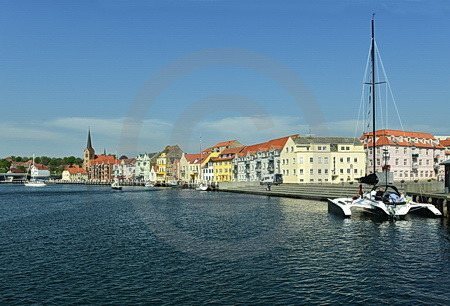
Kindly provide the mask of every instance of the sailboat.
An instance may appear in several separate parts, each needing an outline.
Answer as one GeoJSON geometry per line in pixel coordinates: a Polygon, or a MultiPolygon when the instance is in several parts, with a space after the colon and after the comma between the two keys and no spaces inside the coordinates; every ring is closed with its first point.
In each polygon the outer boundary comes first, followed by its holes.
{"type": "Polygon", "coordinates": [[[360,183],[364,183],[373,185],[372,191],[364,194],[362,191],[362,184],[360,188],[359,196],[354,198],[346,198],[328,199],[328,212],[339,214],[344,217],[350,217],[352,214],[352,210],[361,209],[384,218],[393,219],[402,219],[408,214],[413,212],[420,213],[430,217],[442,217],[442,213],[432,204],[413,202],[410,197],[403,197],[395,186],[388,183],[387,176],[388,169],[386,169],[386,180],[384,185],[378,186],[380,178],[376,171],[376,131],[375,86],[384,82],[376,82],[375,75],[375,48],[374,19],[372,18],[371,26],[372,31],[370,57],[371,61],[371,69],[370,82],[365,83],[371,87],[372,121],[373,169],[373,173],[359,179],[360,183]]]}
{"type": "Polygon", "coordinates": [[[30,168],[31,179],[28,181],[24,182],[24,185],[28,187],[43,187],[47,186],[43,180],[38,180],[37,177],[37,169],[35,165],[35,155],[33,154],[32,166],[30,168]]]}

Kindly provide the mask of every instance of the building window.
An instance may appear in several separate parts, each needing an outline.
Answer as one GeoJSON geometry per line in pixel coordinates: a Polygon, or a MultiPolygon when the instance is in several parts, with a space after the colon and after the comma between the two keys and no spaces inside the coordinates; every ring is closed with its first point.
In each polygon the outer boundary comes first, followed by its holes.
{"type": "Polygon", "coordinates": [[[324,163],[327,164],[328,164],[328,157],[324,157],[324,163]]]}
{"type": "Polygon", "coordinates": [[[344,172],[344,170],[342,169],[340,169],[340,174],[343,174],[344,172]]]}
{"type": "Polygon", "coordinates": [[[299,157],[299,164],[303,164],[303,157],[299,157]]]}
{"type": "Polygon", "coordinates": [[[354,174],[357,174],[358,173],[358,169],[354,169],[354,174]]]}
{"type": "Polygon", "coordinates": [[[318,174],[322,174],[322,169],[318,169],[318,174]]]}
{"type": "Polygon", "coordinates": [[[313,157],[310,157],[310,163],[313,163],[313,157]]]}
{"type": "Polygon", "coordinates": [[[314,170],[312,169],[310,169],[310,175],[313,175],[314,174],[314,170]]]}
{"type": "Polygon", "coordinates": [[[322,163],[322,157],[318,157],[317,160],[319,165],[320,164],[322,163]]]}
{"type": "Polygon", "coordinates": [[[358,159],[356,158],[354,158],[354,163],[357,163],[358,161],[358,159]]]}
{"type": "Polygon", "coordinates": [[[351,159],[350,157],[347,157],[347,163],[350,163],[351,159]]]}
{"type": "Polygon", "coordinates": [[[293,158],[292,163],[295,164],[295,158],[293,158]]]}
{"type": "Polygon", "coordinates": [[[299,174],[302,175],[304,174],[304,169],[299,169],[299,174]]]}
{"type": "Polygon", "coordinates": [[[407,159],[404,159],[404,164],[406,167],[407,163],[407,159]]]}
{"type": "Polygon", "coordinates": [[[346,150],[350,150],[350,146],[349,148],[347,145],[346,150]]]}

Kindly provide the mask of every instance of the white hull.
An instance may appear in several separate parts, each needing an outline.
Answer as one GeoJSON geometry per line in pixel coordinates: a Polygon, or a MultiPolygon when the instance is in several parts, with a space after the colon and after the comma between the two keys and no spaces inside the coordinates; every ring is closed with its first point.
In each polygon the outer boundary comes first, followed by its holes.
{"type": "Polygon", "coordinates": [[[420,213],[429,217],[442,217],[442,213],[432,204],[420,203],[412,202],[412,201],[394,204],[395,203],[384,203],[383,201],[373,200],[366,198],[358,199],[354,200],[350,198],[339,198],[335,199],[328,199],[328,211],[342,216],[348,219],[352,214],[352,210],[362,210],[387,218],[398,219],[402,219],[407,215],[413,213],[420,213]]]}
{"type": "Polygon", "coordinates": [[[48,186],[42,181],[28,181],[24,183],[25,186],[30,187],[43,187],[48,186]]]}
{"type": "Polygon", "coordinates": [[[114,190],[122,190],[122,186],[117,182],[115,182],[111,184],[111,188],[114,190]]]}
{"type": "Polygon", "coordinates": [[[199,191],[208,191],[209,189],[209,187],[205,184],[200,184],[197,188],[196,186],[196,190],[199,191]]]}

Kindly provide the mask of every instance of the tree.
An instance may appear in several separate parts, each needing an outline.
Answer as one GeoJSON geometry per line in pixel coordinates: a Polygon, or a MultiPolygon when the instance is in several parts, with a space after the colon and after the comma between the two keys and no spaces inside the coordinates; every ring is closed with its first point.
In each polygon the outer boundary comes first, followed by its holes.
{"type": "Polygon", "coordinates": [[[10,169],[11,162],[5,159],[1,159],[0,162],[0,170],[3,170],[3,173],[6,172],[10,169]]]}

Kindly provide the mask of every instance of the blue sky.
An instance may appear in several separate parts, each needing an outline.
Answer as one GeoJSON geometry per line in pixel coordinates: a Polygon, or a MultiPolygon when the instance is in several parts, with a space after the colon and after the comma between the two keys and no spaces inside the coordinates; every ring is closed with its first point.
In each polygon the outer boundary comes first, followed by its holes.
{"type": "MultiPolygon", "coordinates": [[[[251,144],[296,133],[353,137],[362,133],[362,128],[356,126],[364,73],[370,40],[370,18],[375,13],[377,41],[405,130],[427,132],[439,135],[450,135],[450,122],[447,109],[450,98],[450,17],[450,5],[443,0],[355,1],[176,0],[154,1],[113,0],[95,1],[22,1],[2,1],[0,13],[0,100],[3,115],[0,124],[0,157],[15,155],[81,156],[86,143],[87,129],[91,127],[93,145],[96,151],[132,155],[137,153],[158,151],[168,144],[179,143],[183,150],[193,153],[198,150],[201,136],[203,148],[224,140],[237,139],[244,144],[251,144]],[[294,97],[292,88],[297,88],[302,97],[294,97]],[[164,84],[156,93],[154,84],[164,84]],[[319,128],[317,122],[323,122],[326,128],[319,128]]],[[[390,118],[388,128],[398,129],[401,125],[390,118]]]]}

